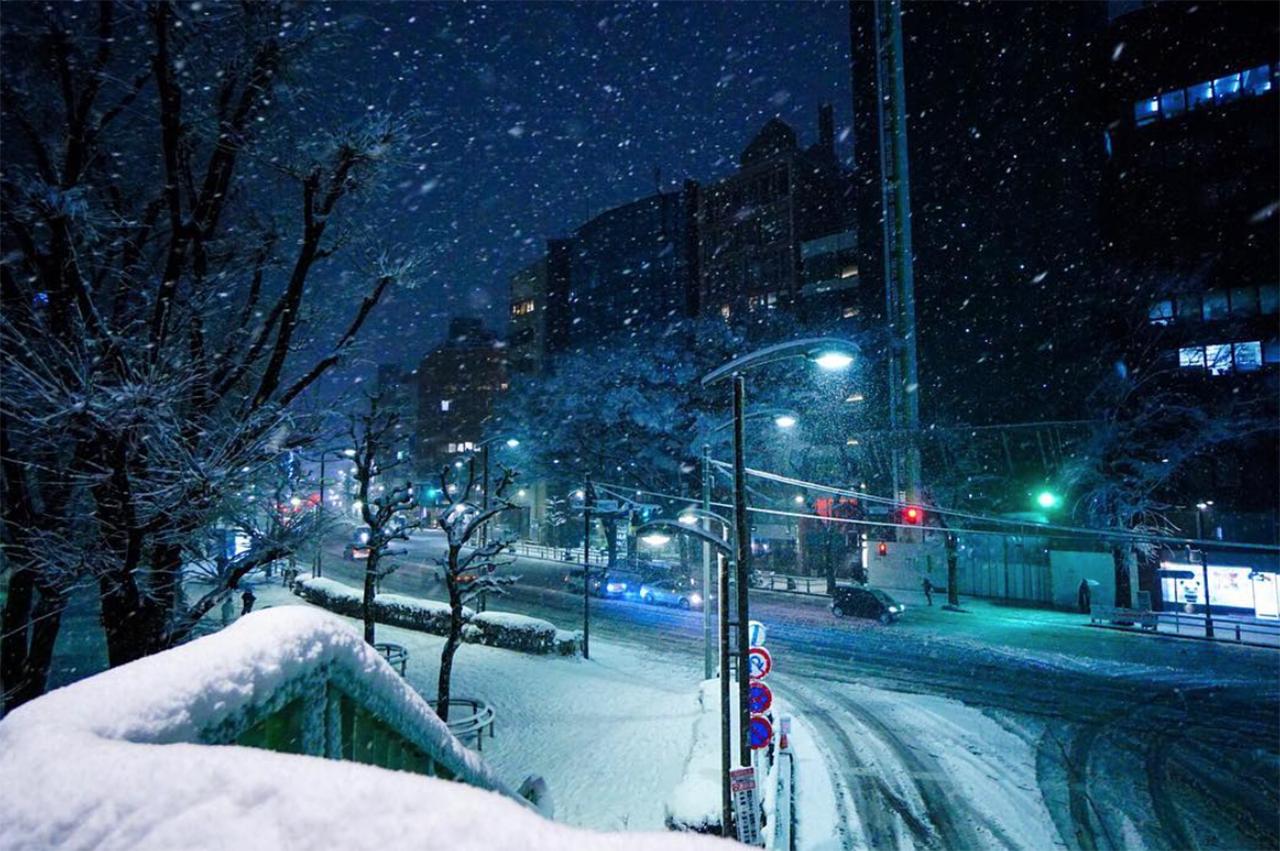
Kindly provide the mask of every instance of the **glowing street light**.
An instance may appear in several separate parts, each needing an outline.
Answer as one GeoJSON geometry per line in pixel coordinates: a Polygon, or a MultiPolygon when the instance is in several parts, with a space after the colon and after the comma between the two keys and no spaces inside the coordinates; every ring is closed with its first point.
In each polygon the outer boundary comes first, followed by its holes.
{"type": "Polygon", "coordinates": [[[1039,506],[1044,509],[1050,509],[1054,508],[1059,504],[1060,500],[1058,496],[1049,490],[1043,490],[1036,496],[1036,501],[1039,506]]]}
{"type": "Polygon", "coordinates": [[[783,414],[776,417],[774,421],[779,428],[788,429],[794,427],[798,421],[794,416],[787,414],[783,414]]]}
{"type": "Polygon", "coordinates": [[[511,438],[506,441],[507,448],[517,448],[520,444],[520,440],[513,438],[511,438]]]}
{"type": "Polygon", "coordinates": [[[661,546],[667,544],[670,540],[670,536],[657,532],[652,532],[643,536],[642,539],[646,544],[653,546],[661,546]]]}
{"type": "Polygon", "coordinates": [[[827,351],[814,358],[814,362],[821,368],[832,371],[841,370],[846,368],[853,362],[853,357],[845,352],[839,351],[827,351]]]}

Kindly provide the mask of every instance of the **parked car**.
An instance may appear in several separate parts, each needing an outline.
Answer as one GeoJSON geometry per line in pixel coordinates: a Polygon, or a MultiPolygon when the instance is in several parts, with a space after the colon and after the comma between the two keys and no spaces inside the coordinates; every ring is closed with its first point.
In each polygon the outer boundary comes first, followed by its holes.
{"type": "MultiPolygon", "coordinates": [[[[572,568],[566,573],[563,579],[565,589],[571,593],[582,594],[583,590],[584,568],[572,568]]],[[[592,585],[591,592],[593,596],[602,596],[603,581],[600,569],[594,569],[591,574],[592,585]]]]}
{"type": "Polygon", "coordinates": [[[368,544],[371,533],[370,527],[365,526],[354,529],[352,540],[345,548],[344,555],[345,560],[367,559],[369,555],[369,549],[368,544]]]}
{"type": "Polygon", "coordinates": [[[704,599],[694,586],[674,580],[658,580],[660,581],[645,584],[640,587],[639,596],[643,601],[654,604],[672,606],[687,610],[694,608],[701,608],[704,599]]]}
{"type": "Polygon", "coordinates": [[[877,620],[886,625],[899,619],[905,608],[882,590],[858,586],[837,586],[831,607],[831,611],[837,618],[852,617],[877,620]]]}
{"type": "Polygon", "coordinates": [[[640,575],[629,571],[611,571],[605,575],[602,588],[597,592],[599,596],[607,598],[615,598],[638,597],[644,583],[640,575]]]}

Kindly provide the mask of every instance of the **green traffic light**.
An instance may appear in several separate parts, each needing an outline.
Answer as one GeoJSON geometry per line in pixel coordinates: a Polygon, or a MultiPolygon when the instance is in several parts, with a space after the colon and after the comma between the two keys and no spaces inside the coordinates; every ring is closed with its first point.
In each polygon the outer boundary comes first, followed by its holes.
{"type": "Polygon", "coordinates": [[[1057,506],[1059,502],[1059,498],[1053,493],[1047,490],[1039,493],[1037,497],[1037,504],[1042,508],[1047,509],[1051,509],[1057,506]]]}

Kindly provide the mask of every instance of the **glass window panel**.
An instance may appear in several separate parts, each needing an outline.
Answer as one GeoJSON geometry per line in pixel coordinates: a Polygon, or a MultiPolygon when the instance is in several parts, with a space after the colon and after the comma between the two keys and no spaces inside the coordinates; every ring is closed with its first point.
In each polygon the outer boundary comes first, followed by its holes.
{"type": "Polygon", "coordinates": [[[1179,349],[1179,367],[1194,367],[1203,368],[1205,364],[1205,352],[1203,347],[1189,347],[1179,349]]]}
{"type": "Polygon", "coordinates": [[[1192,110],[1198,109],[1211,104],[1213,96],[1213,87],[1211,81],[1204,81],[1187,88],[1187,107],[1192,110]]]}
{"type": "Polygon", "coordinates": [[[1149,312],[1149,320],[1151,324],[1160,325],[1167,325],[1172,321],[1173,315],[1173,304],[1171,300],[1162,300],[1155,303],[1151,308],[1149,312]]]}
{"type": "Polygon", "coordinates": [[[1277,313],[1280,308],[1280,285],[1272,284],[1260,287],[1260,312],[1264,315],[1269,315],[1277,313]]]}
{"type": "Polygon", "coordinates": [[[1259,369],[1261,364],[1261,344],[1257,341],[1234,343],[1234,359],[1237,370],[1244,371],[1253,371],[1259,369]]]}
{"type": "Polygon", "coordinates": [[[1140,126],[1156,121],[1159,116],[1159,99],[1155,97],[1144,99],[1135,103],[1134,110],[1136,123],[1140,126]]]}
{"type": "Polygon", "coordinates": [[[1225,291],[1210,291],[1203,296],[1203,318],[1208,321],[1224,319],[1228,316],[1228,305],[1225,291]]]}
{"type": "Polygon", "coordinates": [[[1211,375],[1223,375],[1230,371],[1232,363],[1232,348],[1230,344],[1214,344],[1205,347],[1206,365],[1211,375]]]}
{"type": "Polygon", "coordinates": [[[1244,90],[1250,94],[1257,95],[1269,91],[1272,86],[1270,65],[1263,65],[1245,72],[1243,86],[1244,90]]]}
{"type": "Polygon", "coordinates": [[[1241,75],[1238,73],[1225,76],[1214,80],[1214,86],[1215,98],[1220,102],[1224,102],[1233,100],[1239,97],[1241,92],[1241,75]]]}
{"type": "Polygon", "coordinates": [[[1177,315],[1179,320],[1184,322],[1189,321],[1197,321],[1201,319],[1201,313],[1202,309],[1201,298],[1198,293],[1192,294],[1181,294],[1177,296],[1177,315]]]}
{"type": "Polygon", "coordinates": [[[1280,339],[1272,339],[1264,342],[1263,347],[1263,357],[1262,359],[1264,363],[1280,363],[1280,339]]]}
{"type": "Polygon", "coordinates": [[[1161,111],[1164,117],[1172,117],[1180,114],[1185,111],[1185,94],[1183,90],[1177,90],[1171,92],[1163,93],[1160,98],[1161,102],[1161,111]]]}
{"type": "Polygon", "coordinates": [[[1258,315],[1258,292],[1256,287],[1240,287],[1231,289],[1230,293],[1231,305],[1231,315],[1239,317],[1258,315]]]}

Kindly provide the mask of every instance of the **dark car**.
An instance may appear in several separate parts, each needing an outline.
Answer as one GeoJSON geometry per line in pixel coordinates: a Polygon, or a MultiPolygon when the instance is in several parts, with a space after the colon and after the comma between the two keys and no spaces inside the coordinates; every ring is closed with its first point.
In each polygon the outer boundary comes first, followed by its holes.
{"type": "Polygon", "coordinates": [[[837,617],[853,617],[877,620],[884,624],[889,624],[900,617],[905,607],[881,590],[856,586],[837,586],[831,608],[832,613],[837,617]]]}
{"type": "MultiPolygon", "coordinates": [[[[568,571],[563,579],[566,590],[571,593],[583,594],[584,569],[580,568],[575,568],[568,571]]],[[[602,580],[598,570],[593,569],[591,578],[592,584],[591,593],[595,596],[601,596],[602,580]]]]}

